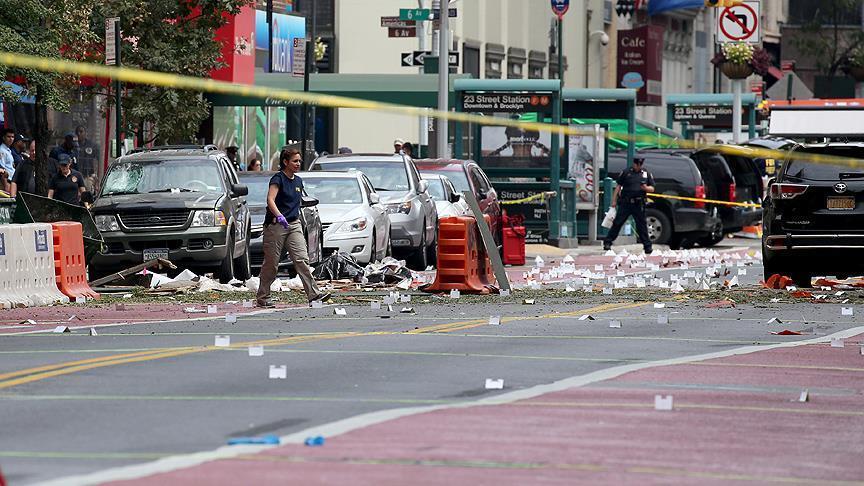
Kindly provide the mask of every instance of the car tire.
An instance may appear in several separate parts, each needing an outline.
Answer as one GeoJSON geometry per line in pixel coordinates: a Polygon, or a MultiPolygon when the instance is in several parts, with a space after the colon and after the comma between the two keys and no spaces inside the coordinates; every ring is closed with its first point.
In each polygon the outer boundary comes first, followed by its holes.
{"type": "Polygon", "coordinates": [[[698,240],[699,245],[706,248],[715,246],[716,245],[725,239],[725,233],[721,222],[717,222],[712,229],[711,234],[698,240]]]}
{"type": "Polygon", "coordinates": [[[424,229],[421,234],[421,240],[420,245],[418,249],[414,251],[413,258],[411,259],[415,270],[422,271],[426,269],[428,265],[425,225],[425,220],[423,226],[424,229]]]}
{"type": "Polygon", "coordinates": [[[234,260],[233,253],[234,243],[233,236],[230,236],[227,241],[226,250],[226,255],[221,264],[219,274],[220,283],[226,284],[234,278],[234,260]]]}
{"type": "Polygon", "coordinates": [[[673,227],[670,219],[666,214],[659,210],[654,208],[649,208],[645,210],[646,220],[648,227],[648,232],[653,244],[667,244],[673,236],[673,227]]]}
{"type": "Polygon", "coordinates": [[[366,263],[369,264],[373,263],[377,261],[377,236],[375,231],[373,228],[372,236],[369,261],[366,263]]]}
{"type": "Polygon", "coordinates": [[[249,240],[247,236],[245,250],[242,256],[239,257],[234,260],[234,274],[236,278],[245,282],[245,281],[251,277],[251,268],[250,259],[249,240]]]}

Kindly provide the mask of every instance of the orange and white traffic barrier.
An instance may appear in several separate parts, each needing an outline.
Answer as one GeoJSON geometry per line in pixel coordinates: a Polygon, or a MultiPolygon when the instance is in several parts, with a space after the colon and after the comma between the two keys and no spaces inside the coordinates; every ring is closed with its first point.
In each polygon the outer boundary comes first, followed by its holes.
{"type": "Polygon", "coordinates": [[[7,307],[46,305],[69,302],[69,298],[58,290],[55,277],[52,228],[50,224],[42,223],[3,225],[0,229],[3,235],[4,245],[4,255],[0,255],[0,305],[7,307]]]}

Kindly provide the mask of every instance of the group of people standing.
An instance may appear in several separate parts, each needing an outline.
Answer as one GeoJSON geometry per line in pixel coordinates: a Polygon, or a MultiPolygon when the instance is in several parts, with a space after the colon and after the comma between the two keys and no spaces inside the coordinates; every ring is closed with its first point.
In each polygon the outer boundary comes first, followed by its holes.
{"type": "MultiPolygon", "coordinates": [[[[85,182],[88,176],[94,180],[98,174],[100,155],[99,147],[87,138],[86,129],[82,126],[78,126],[74,133],[66,133],[62,142],[50,151],[47,168],[49,173],[47,197],[75,205],[81,205],[92,201],[92,197],[85,182]]],[[[0,144],[0,189],[14,198],[19,192],[36,193],[36,179],[35,162],[36,156],[35,141],[8,128],[2,131],[2,144],[0,144]]]]}

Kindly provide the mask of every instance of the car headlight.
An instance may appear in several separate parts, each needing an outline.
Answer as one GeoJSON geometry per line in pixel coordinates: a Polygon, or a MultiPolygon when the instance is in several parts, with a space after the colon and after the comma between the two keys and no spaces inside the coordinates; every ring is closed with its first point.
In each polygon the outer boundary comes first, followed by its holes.
{"type": "Polygon", "coordinates": [[[413,204],[409,201],[401,203],[395,203],[387,204],[386,207],[387,214],[397,214],[395,213],[409,214],[413,204]]]}
{"type": "Polygon", "coordinates": [[[368,221],[366,217],[361,217],[350,221],[343,222],[340,226],[336,233],[346,233],[362,231],[368,226],[368,221]]]}
{"type": "Polygon", "coordinates": [[[114,215],[96,215],[94,219],[97,228],[100,232],[119,231],[119,225],[117,220],[114,215]]]}
{"type": "Polygon", "coordinates": [[[191,226],[194,227],[220,226],[224,226],[228,223],[222,211],[206,210],[196,210],[193,215],[191,226]]]}

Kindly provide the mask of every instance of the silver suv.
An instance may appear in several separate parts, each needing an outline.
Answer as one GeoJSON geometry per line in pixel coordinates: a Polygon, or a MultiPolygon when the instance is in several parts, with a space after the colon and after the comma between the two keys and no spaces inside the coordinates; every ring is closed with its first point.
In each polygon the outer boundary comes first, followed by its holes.
{"type": "Polygon", "coordinates": [[[391,224],[391,240],[394,253],[400,256],[408,257],[414,268],[421,270],[434,263],[437,256],[437,238],[438,216],[435,204],[428,192],[428,182],[422,180],[411,158],[400,154],[356,154],[328,155],[315,159],[309,171],[344,171],[355,170],[365,173],[379,194],[389,216],[391,224]]]}

